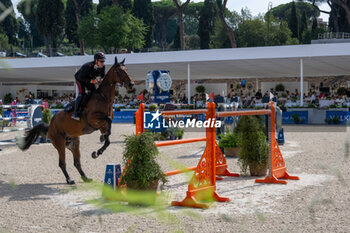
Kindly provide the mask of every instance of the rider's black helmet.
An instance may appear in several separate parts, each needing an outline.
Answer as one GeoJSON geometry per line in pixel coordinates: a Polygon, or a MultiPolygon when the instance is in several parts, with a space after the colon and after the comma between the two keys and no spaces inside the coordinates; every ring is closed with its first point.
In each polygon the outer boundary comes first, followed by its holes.
{"type": "Polygon", "coordinates": [[[105,56],[103,52],[97,52],[94,56],[94,60],[98,60],[105,59],[105,56]]]}

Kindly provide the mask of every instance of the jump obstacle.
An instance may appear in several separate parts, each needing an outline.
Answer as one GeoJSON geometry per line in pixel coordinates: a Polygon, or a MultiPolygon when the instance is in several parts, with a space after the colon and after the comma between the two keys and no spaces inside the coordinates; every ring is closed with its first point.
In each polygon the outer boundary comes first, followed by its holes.
{"type": "MultiPolygon", "coordinates": [[[[27,127],[30,128],[39,123],[42,121],[42,114],[38,114],[36,109],[39,107],[43,107],[43,105],[30,105],[20,104],[18,105],[0,105],[0,109],[11,109],[11,113],[13,114],[13,116],[5,117],[0,115],[0,120],[5,121],[14,121],[15,125],[17,120],[22,120],[27,121],[27,127]],[[20,112],[16,110],[19,108],[21,108],[27,112],[20,112]],[[16,116],[19,114],[26,114],[26,116],[16,116]]],[[[5,125],[4,127],[3,121],[2,124],[0,132],[4,132],[19,131],[26,129],[24,128],[4,129],[5,125]]],[[[5,115],[5,113],[3,110],[3,114],[5,115]]]]}
{"type": "MultiPolygon", "coordinates": [[[[11,113],[13,114],[13,116],[5,117],[1,115],[0,114],[0,119],[2,122],[0,133],[6,132],[21,131],[25,130],[26,128],[30,128],[41,122],[42,122],[42,116],[41,109],[37,108],[39,107],[43,107],[43,105],[28,105],[21,104],[17,105],[0,105],[0,109],[11,109],[11,113]],[[20,120],[27,121],[27,127],[19,127],[7,129],[5,129],[4,121],[10,121],[14,122],[13,126],[16,126],[16,120],[20,120]],[[17,111],[17,108],[21,108],[25,112],[21,112],[17,111]],[[18,114],[25,114],[25,116],[18,116],[18,114]]],[[[0,142],[0,146],[9,146],[17,144],[15,139],[9,139],[7,140],[1,140],[0,142]]],[[[5,113],[3,110],[3,115],[5,115],[5,113]]]]}
{"type": "MultiPolygon", "coordinates": [[[[202,141],[206,141],[206,148],[197,166],[184,169],[169,171],[165,173],[167,176],[174,175],[193,170],[195,171],[188,186],[185,199],[182,201],[174,201],[170,204],[174,206],[183,206],[201,208],[209,208],[208,203],[202,203],[197,200],[206,199],[209,195],[212,200],[222,202],[226,202],[231,200],[230,198],[220,197],[216,190],[216,175],[223,176],[239,176],[239,175],[228,171],[226,160],[215,139],[215,128],[210,124],[206,131],[206,137],[159,142],[155,144],[158,147],[175,145],[202,141]]],[[[269,115],[269,175],[264,179],[256,179],[255,182],[260,183],[272,183],[285,184],[288,182],[278,179],[290,179],[299,180],[298,176],[291,176],[287,173],[284,161],[275,137],[275,109],[271,101],[267,110],[221,112],[215,113],[215,103],[208,103],[208,109],[204,110],[193,110],[165,111],[161,112],[161,116],[178,115],[185,115],[206,114],[206,119],[214,120],[218,117],[240,116],[247,115],[269,115]]],[[[135,113],[136,121],[136,135],[144,133],[144,112],[145,108],[144,104],[140,104],[139,110],[135,113]]],[[[127,169],[127,165],[123,172],[127,169]]]]}

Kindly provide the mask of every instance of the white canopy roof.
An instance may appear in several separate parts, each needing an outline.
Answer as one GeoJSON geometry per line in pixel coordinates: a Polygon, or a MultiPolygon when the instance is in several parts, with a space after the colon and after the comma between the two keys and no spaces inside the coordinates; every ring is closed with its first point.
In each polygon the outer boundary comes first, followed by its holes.
{"type": "MultiPolygon", "coordinates": [[[[212,79],[255,78],[277,77],[275,78],[292,77],[300,77],[300,59],[303,58],[304,77],[313,76],[327,76],[350,75],[350,43],[337,43],[335,44],[321,44],[263,47],[226,49],[196,50],[165,52],[137,53],[110,55],[106,55],[106,60],[107,70],[114,62],[114,57],[117,56],[119,61],[126,58],[125,63],[133,80],[145,80],[147,72],[153,70],[170,70],[171,77],[175,80],[187,80],[187,64],[191,66],[191,80],[212,79]]],[[[58,82],[74,81],[73,76],[75,72],[83,63],[94,60],[92,56],[68,56],[66,57],[32,58],[18,59],[4,59],[0,60],[0,82],[58,82]]]]}

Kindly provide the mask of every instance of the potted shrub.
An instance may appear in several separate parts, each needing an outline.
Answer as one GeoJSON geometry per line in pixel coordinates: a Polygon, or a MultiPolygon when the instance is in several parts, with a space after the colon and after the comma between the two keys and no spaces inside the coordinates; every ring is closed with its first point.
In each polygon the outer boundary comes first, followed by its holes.
{"type": "Polygon", "coordinates": [[[170,127],[166,130],[168,133],[169,138],[170,136],[170,140],[175,140],[177,133],[177,128],[170,127]]]}
{"type": "Polygon", "coordinates": [[[184,134],[184,129],[178,128],[177,127],[176,136],[177,139],[182,139],[184,134]]]}
{"type": "Polygon", "coordinates": [[[49,125],[52,117],[52,113],[50,109],[46,108],[42,111],[43,118],[43,122],[48,125],[49,125]]]}
{"type": "Polygon", "coordinates": [[[205,87],[202,85],[200,85],[196,87],[196,93],[197,91],[200,95],[201,94],[205,93],[205,87]]]}
{"type": "Polygon", "coordinates": [[[336,125],[339,124],[340,120],[338,115],[336,115],[332,118],[332,122],[336,125]]]}
{"type": "Polygon", "coordinates": [[[8,93],[4,95],[4,104],[10,104],[12,101],[13,100],[12,95],[11,93],[8,93]]]}
{"type": "Polygon", "coordinates": [[[243,172],[246,173],[249,166],[251,176],[262,176],[266,175],[267,171],[268,161],[268,154],[269,150],[265,135],[261,128],[260,124],[259,119],[253,116],[243,116],[240,121],[240,130],[239,137],[241,149],[239,155],[239,159],[238,161],[243,172]]]}
{"type": "Polygon", "coordinates": [[[157,105],[155,104],[150,104],[148,110],[151,112],[153,112],[157,110],[157,105]]]}
{"type": "Polygon", "coordinates": [[[281,84],[277,84],[275,88],[275,91],[278,92],[284,92],[285,90],[285,89],[284,85],[280,83],[281,84]]]}
{"type": "Polygon", "coordinates": [[[219,144],[218,142],[219,147],[224,148],[224,154],[228,157],[237,157],[239,154],[240,149],[239,144],[238,138],[237,134],[233,132],[231,132],[224,134],[225,135],[221,134],[219,136],[219,144]]]}
{"type": "MultiPolygon", "coordinates": [[[[159,153],[157,148],[154,142],[153,135],[150,133],[146,132],[139,135],[135,135],[127,136],[124,141],[125,143],[125,148],[123,154],[123,161],[124,167],[128,167],[127,168],[124,174],[121,178],[121,184],[126,184],[127,188],[127,199],[129,195],[129,191],[132,193],[140,193],[140,191],[152,191],[153,195],[153,199],[148,201],[154,202],[159,181],[163,181],[163,185],[167,181],[165,175],[157,161],[156,158],[159,153]]],[[[129,204],[148,204],[143,202],[143,198],[131,201],[128,198],[129,204]]]]}
{"type": "Polygon", "coordinates": [[[292,114],[293,121],[297,124],[299,124],[300,120],[299,115],[295,113],[292,114]]]}
{"type": "MultiPolygon", "coordinates": [[[[52,117],[52,113],[50,109],[46,108],[42,111],[42,119],[45,124],[49,125],[52,117]]],[[[47,138],[47,133],[43,135],[42,136],[42,142],[45,143],[47,142],[48,136],[47,138]]]]}

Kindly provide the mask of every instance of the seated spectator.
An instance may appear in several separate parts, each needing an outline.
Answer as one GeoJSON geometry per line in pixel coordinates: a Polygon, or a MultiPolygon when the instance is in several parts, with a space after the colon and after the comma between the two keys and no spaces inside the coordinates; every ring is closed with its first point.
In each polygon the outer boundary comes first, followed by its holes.
{"type": "Polygon", "coordinates": [[[316,98],[316,94],[314,91],[311,96],[310,102],[313,104],[315,104],[316,100],[315,102],[316,98]]]}
{"type": "Polygon", "coordinates": [[[262,98],[262,103],[269,103],[270,99],[270,98],[267,92],[266,92],[262,98]]]}
{"type": "Polygon", "coordinates": [[[224,102],[224,97],[220,95],[219,95],[215,97],[215,101],[216,105],[218,103],[224,103],[225,101],[224,102]]]}
{"type": "Polygon", "coordinates": [[[262,98],[262,96],[261,89],[259,89],[257,93],[256,92],[255,96],[257,100],[262,98]]]}

